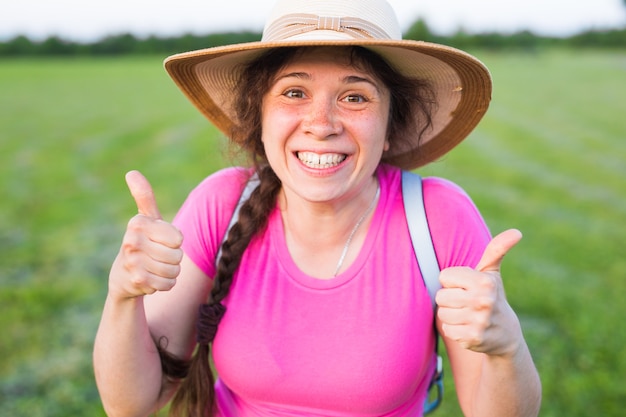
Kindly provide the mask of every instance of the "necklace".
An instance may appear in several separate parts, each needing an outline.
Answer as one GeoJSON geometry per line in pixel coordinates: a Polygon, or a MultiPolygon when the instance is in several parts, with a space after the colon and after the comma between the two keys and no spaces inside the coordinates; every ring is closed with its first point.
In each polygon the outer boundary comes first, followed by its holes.
{"type": "Polygon", "coordinates": [[[359,219],[353,228],[345,244],[341,255],[334,272],[332,276],[337,276],[338,273],[344,262],[350,243],[359,227],[373,208],[379,196],[380,192],[380,187],[381,186],[377,185],[377,189],[375,195],[367,209],[359,219]]]}

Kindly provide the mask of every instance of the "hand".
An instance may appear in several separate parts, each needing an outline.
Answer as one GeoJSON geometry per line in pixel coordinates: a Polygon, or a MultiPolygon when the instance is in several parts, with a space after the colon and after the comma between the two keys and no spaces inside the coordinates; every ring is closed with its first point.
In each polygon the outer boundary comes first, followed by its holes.
{"type": "Polygon", "coordinates": [[[131,298],[160,291],[170,290],[175,284],[180,271],[180,264],[183,254],[181,247],[183,238],[179,230],[169,223],[163,221],[155,200],[153,190],[145,177],[137,171],[131,171],[126,176],[126,182],[138,208],[139,213],[129,221],[120,251],[113,265],[109,280],[109,291],[123,298],[131,298]]]}
{"type": "Polygon", "coordinates": [[[501,263],[504,257],[522,238],[521,231],[510,229],[498,235],[488,244],[476,269],[456,267],[446,269],[441,272],[440,279],[443,288],[436,294],[436,302],[438,306],[438,316],[444,336],[456,341],[464,348],[492,355],[501,355],[514,354],[523,339],[519,321],[506,299],[500,272],[501,263]]]}

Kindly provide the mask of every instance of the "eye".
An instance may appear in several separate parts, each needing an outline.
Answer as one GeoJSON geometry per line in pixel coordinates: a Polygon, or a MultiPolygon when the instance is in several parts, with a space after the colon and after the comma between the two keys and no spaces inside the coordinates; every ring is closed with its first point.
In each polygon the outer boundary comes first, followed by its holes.
{"type": "Polygon", "coordinates": [[[357,94],[350,94],[352,95],[348,95],[343,98],[343,101],[350,103],[364,103],[368,101],[365,96],[357,94]]]}
{"type": "Polygon", "coordinates": [[[283,93],[283,95],[289,98],[302,98],[304,97],[304,93],[302,90],[294,89],[289,89],[283,93]]]}

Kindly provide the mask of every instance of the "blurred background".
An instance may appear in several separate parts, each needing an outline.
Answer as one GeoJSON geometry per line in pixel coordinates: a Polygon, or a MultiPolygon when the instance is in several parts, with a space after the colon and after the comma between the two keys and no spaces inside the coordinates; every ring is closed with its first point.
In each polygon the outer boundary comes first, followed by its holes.
{"type": "MultiPolygon", "coordinates": [[[[171,53],[259,39],[271,1],[231,1],[215,6],[215,2],[188,0],[174,2],[120,1],[22,0],[0,7],[0,339],[0,415],[9,417],[103,416],[91,365],[91,349],[107,287],[108,269],[118,249],[127,221],[137,211],[123,181],[126,171],[139,168],[152,182],[164,218],[171,219],[191,189],[208,174],[235,162],[224,138],[187,102],[162,69],[162,60],[171,53]]],[[[626,337],[621,320],[625,317],[626,263],[623,253],[626,236],[626,0],[599,0],[594,2],[462,0],[389,1],[396,10],[406,38],[436,42],[467,50],[483,61],[493,73],[494,93],[490,111],[469,138],[445,157],[419,171],[423,174],[447,177],[469,191],[494,233],[515,226],[526,236],[505,260],[504,277],[509,301],[518,313],[542,378],[544,398],[541,416],[622,416],[626,398],[626,337]]],[[[444,404],[433,416],[460,416],[449,371],[444,404]]]]}

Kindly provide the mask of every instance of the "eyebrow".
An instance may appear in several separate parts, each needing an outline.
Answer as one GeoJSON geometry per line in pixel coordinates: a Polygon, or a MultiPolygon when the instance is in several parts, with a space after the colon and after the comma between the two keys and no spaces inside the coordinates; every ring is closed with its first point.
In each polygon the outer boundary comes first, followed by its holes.
{"type": "Polygon", "coordinates": [[[379,84],[374,81],[368,78],[361,77],[359,76],[352,75],[350,76],[344,77],[343,81],[347,83],[359,83],[363,82],[367,83],[371,85],[378,91],[379,91],[379,84]]]}

